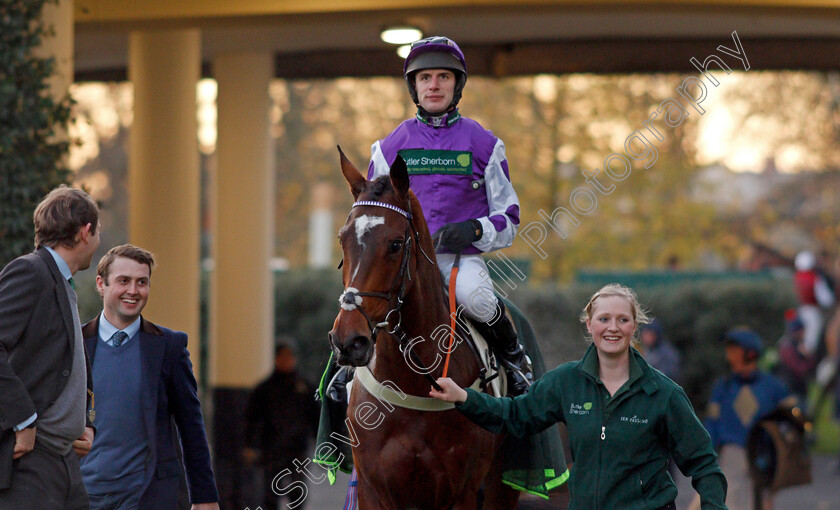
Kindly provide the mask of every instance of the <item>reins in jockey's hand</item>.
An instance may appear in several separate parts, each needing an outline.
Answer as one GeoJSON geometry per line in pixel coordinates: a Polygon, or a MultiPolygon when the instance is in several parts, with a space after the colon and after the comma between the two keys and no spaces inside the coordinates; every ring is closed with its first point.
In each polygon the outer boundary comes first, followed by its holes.
{"type": "MultiPolygon", "coordinates": [[[[424,375],[436,390],[443,391],[417,354],[413,350],[406,334],[401,326],[401,308],[404,302],[405,292],[407,281],[411,280],[409,265],[411,243],[413,238],[419,250],[430,264],[434,264],[430,258],[423,250],[419,240],[419,234],[414,227],[411,213],[396,206],[382,202],[374,201],[356,201],[352,207],[365,206],[383,207],[398,213],[407,219],[409,226],[404,238],[403,247],[403,254],[398,273],[388,293],[378,292],[362,292],[352,287],[347,287],[339,298],[341,308],[348,311],[358,310],[363,316],[367,322],[371,331],[371,340],[375,345],[377,332],[381,327],[398,341],[400,350],[403,354],[407,350],[412,359],[422,370],[424,375]],[[363,297],[374,297],[384,299],[390,304],[393,300],[392,296],[399,285],[399,292],[396,298],[396,304],[387,312],[383,321],[379,322],[372,321],[362,306],[363,297]],[[392,315],[396,315],[396,324],[392,327],[390,322],[392,315]]],[[[339,268],[344,264],[342,259],[339,268]]]]}

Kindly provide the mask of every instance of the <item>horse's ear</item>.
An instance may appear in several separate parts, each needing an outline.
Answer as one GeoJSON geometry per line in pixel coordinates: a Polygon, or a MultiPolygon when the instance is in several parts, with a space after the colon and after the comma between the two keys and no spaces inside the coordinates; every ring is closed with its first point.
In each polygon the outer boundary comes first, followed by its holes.
{"type": "Polygon", "coordinates": [[[344,176],[350,186],[351,192],[356,199],[361,192],[362,192],[367,181],[363,175],[359,171],[349,160],[345,155],[339,145],[337,147],[340,154],[341,169],[344,176]]]}
{"type": "Polygon", "coordinates": [[[406,197],[408,196],[409,186],[409,179],[406,164],[403,158],[398,154],[390,169],[390,177],[393,187],[401,196],[406,197]]]}

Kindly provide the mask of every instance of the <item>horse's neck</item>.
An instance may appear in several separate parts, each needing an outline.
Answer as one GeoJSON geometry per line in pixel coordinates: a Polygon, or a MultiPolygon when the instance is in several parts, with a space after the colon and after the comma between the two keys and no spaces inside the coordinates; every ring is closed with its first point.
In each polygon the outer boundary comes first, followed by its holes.
{"type": "MultiPolygon", "coordinates": [[[[439,344],[440,338],[445,335],[447,344],[449,336],[450,317],[448,305],[444,298],[440,274],[437,266],[432,266],[421,256],[413,285],[402,307],[402,328],[412,345],[412,349],[427,368],[434,367],[431,373],[436,379],[441,375],[446,354],[439,344]]],[[[409,352],[401,353],[396,342],[393,338],[377,340],[377,358],[374,369],[377,379],[394,381],[405,393],[423,396],[428,396],[429,382],[427,378],[409,366],[409,352]]],[[[466,345],[452,351],[449,375],[463,385],[467,379],[474,377],[470,366],[472,355],[466,345]]]]}

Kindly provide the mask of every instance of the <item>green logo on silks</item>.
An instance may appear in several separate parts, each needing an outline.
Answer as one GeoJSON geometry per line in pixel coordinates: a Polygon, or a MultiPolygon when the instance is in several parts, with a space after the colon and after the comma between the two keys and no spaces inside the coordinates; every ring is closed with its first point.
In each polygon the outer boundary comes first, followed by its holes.
{"type": "Polygon", "coordinates": [[[413,149],[403,149],[398,152],[406,163],[408,175],[428,175],[433,174],[456,175],[472,175],[472,153],[468,151],[434,150],[413,149]]]}
{"type": "Polygon", "coordinates": [[[592,406],[592,403],[590,402],[586,402],[583,404],[583,408],[588,411],[591,410],[592,406]]]}

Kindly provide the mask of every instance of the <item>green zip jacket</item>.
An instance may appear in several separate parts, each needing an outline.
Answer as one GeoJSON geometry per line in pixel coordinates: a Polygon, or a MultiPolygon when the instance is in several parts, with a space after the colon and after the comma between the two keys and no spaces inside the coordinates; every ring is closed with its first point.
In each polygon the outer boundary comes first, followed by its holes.
{"type": "Polygon", "coordinates": [[[631,348],[629,380],[612,397],[598,377],[598,356],[592,344],[581,360],[560,365],[537,380],[526,394],[513,398],[497,398],[467,389],[468,399],[457,406],[460,412],[479,425],[495,433],[505,431],[516,436],[533,434],[562,421],[567,425],[573,462],[569,482],[571,501],[570,510],[614,510],[657,509],[671,503],[677,496],[677,489],[667,470],[669,452],[700,495],[703,510],[725,509],[726,481],[718,465],[709,435],[700,422],[682,388],[646,363],[639,352],[631,348]]]}

